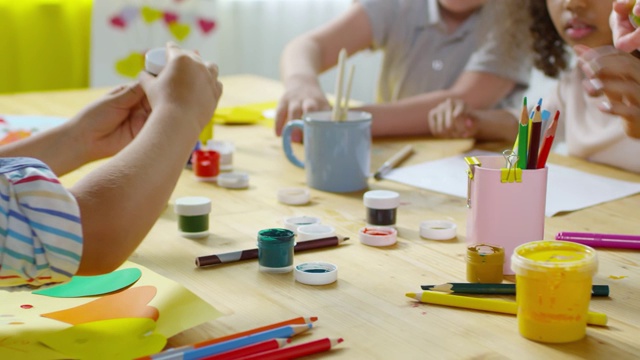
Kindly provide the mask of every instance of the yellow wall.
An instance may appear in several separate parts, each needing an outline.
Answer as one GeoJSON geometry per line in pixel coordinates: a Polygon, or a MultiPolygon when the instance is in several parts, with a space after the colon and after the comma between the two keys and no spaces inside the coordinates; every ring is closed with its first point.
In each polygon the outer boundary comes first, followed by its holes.
{"type": "Polygon", "coordinates": [[[92,0],[0,0],[0,93],[87,87],[88,82],[91,8],[92,0]]]}

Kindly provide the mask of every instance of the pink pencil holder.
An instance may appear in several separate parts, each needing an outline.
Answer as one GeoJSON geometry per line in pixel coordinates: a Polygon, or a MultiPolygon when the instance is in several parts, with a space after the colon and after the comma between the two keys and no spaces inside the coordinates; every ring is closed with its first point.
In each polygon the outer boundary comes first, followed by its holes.
{"type": "Polygon", "coordinates": [[[544,230],[547,178],[547,168],[524,170],[506,168],[504,156],[477,156],[478,165],[469,165],[469,182],[467,203],[468,207],[467,222],[467,243],[471,245],[480,243],[498,245],[504,248],[505,260],[502,274],[513,275],[510,262],[514,249],[518,246],[528,242],[542,240],[544,236],[544,230]]]}

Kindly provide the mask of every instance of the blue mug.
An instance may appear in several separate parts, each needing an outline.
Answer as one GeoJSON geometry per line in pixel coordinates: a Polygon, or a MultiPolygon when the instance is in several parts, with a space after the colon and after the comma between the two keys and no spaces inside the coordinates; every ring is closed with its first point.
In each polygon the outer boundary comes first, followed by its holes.
{"type": "Polygon", "coordinates": [[[287,123],[283,130],[282,139],[284,152],[288,160],[296,166],[305,169],[307,182],[310,187],[320,190],[339,193],[359,191],[367,188],[370,169],[371,135],[371,127],[372,117],[370,113],[358,111],[348,111],[346,121],[332,121],[332,111],[319,111],[306,114],[302,120],[294,120],[287,123]],[[291,133],[294,128],[302,129],[305,158],[304,162],[297,158],[291,148],[291,133]]]}

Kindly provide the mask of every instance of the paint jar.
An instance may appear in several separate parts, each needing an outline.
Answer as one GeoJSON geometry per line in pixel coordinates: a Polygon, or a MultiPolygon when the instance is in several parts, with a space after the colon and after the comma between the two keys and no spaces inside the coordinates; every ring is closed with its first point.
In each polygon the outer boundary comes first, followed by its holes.
{"type": "Polygon", "coordinates": [[[305,225],[319,224],[322,220],[320,218],[311,216],[290,216],[284,218],[284,224],[286,228],[292,231],[296,234],[299,227],[305,225]]]}
{"type": "Polygon", "coordinates": [[[526,243],[515,248],[511,261],[511,266],[516,275],[516,300],[518,305],[517,314],[519,331],[522,336],[531,340],[552,343],[562,343],[576,341],[581,339],[586,335],[587,317],[592,289],[592,278],[598,267],[597,256],[594,249],[585,245],[564,241],[547,240],[526,243]]]}
{"type": "Polygon", "coordinates": [[[232,170],[233,166],[233,155],[235,148],[233,143],[229,141],[216,140],[210,139],[212,140],[207,141],[207,148],[210,150],[214,150],[220,154],[220,171],[228,171],[232,170]]]}
{"type": "Polygon", "coordinates": [[[219,173],[219,165],[220,155],[217,151],[199,149],[192,152],[192,168],[194,174],[199,181],[215,181],[219,173]]]}
{"type": "Polygon", "coordinates": [[[294,241],[294,234],[291,230],[279,228],[263,229],[258,232],[258,243],[257,241],[258,250],[259,270],[263,272],[274,273],[284,273],[291,272],[293,268],[293,259],[295,242],[294,241]]]}
{"type": "Polygon", "coordinates": [[[504,249],[500,246],[485,244],[468,245],[466,257],[467,271],[467,281],[473,283],[501,283],[503,279],[504,249]]]}
{"type": "Polygon", "coordinates": [[[332,237],[336,235],[335,230],[332,226],[321,224],[312,224],[310,225],[302,225],[297,228],[297,241],[303,241],[319,239],[332,237]]]}
{"type": "Polygon", "coordinates": [[[385,190],[374,190],[364,192],[363,201],[367,211],[366,221],[369,226],[395,226],[396,220],[396,212],[400,202],[400,195],[396,192],[385,190]]]}
{"type": "Polygon", "coordinates": [[[178,215],[178,227],[181,235],[187,238],[198,238],[207,237],[209,234],[209,214],[211,210],[211,199],[204,197],[182,197],[175,200],[174,212],[178,215]]]}
{"type": "Polygon", "coordinates": [[[149,73],[153,75],[158,75],[161,71],[166,65],[166,50],[163,46],[159,48],[155,48],[150,50],[145,53],[145,70],[149,73]]]}

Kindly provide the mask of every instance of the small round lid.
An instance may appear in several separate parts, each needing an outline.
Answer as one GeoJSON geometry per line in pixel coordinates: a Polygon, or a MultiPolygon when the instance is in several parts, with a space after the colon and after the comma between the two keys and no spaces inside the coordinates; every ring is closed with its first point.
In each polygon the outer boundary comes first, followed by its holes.
{"type": "Polygon", "coordinates": [[[359,236],[360,242],[366,245],[373,246],[389,246],[395,244],[397,240],[397,231],[394,227],[374,226],[370,227],[365,227],[359,230],[359,236]]]}
{"type": "Polygon", "coordinates": [[[454,222],[446,220],[427,220],[420,223],[420,236],[427,239],[436,240],[447,240],[455,238],[457,230],[457,226],[454,222]]]}
{"type": "Polygon", "coordinates": [[[175,213],[179,215],[186,216],[196,216],[208,214],[211,210],[211,201],[209,198],[196,196],[191,196],[189,197],[183,197],[176,199],[174,209],[175,213]]]}
{"type": "Polygon", "coordinates": [[[305,188],[301,188],[291,187],[289,188],[284,188],[279,190],[277,194],[278,201],[285,204],[292,205],[302,205],[307,204],[310,200],[310,191],[305,188]]]}
{"type": "Polygon", "coordinates": [[[245,188],[249,187],[249,174],[242,172],[232,172],[230,173],[222,173],[217,176],[217,182],[219,186],[226,188],[238,189],[245,188]]]}
{"type": "Polygon", "coordinates": [[[386,190],[373,190],[365,192],[363,197],[364,205],[369,208],[378,209],[393,209],[398,207],[400,203],[400,196],[397,192],[386,190]]]}
{"type": "Polygon", "coordinates": [[[145,70],[150,73],[154,75],[158,75],[166,64],[166,50],[163,46],[162,48],[155,48],[150,50],[146,52],[145,57],[145,70]]]}
{"type": "Polygon", "coordinates": [[[336,265],[324,262],[306,262],[295,266],[295,273],[294,271],[295,280],[301,283],[309,285],[324,285],[336,282],[338,269],[336,265]]]}

